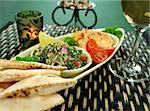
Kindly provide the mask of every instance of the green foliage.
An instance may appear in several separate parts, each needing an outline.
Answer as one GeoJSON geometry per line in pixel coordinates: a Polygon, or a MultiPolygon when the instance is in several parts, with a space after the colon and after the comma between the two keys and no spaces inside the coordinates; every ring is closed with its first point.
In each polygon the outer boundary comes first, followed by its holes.
{"type": "Polygon", "coordinates": [[[116,30],[120,27],[116,26],[111,26],[113,27],[109,27],[105,28],[104,32],[106,32],[114,35],[118,37],[119,39],[122,35],[122,32],[120,30],[116,30]]]}
{"type": "Polygon", "coordinates": [[[28,55],[29,56],[22,57],[18,57],[20,56],[16,57],[17,62],[18,61],[22,61],[33,62],[37,62],[38,61],[37,57],[33,56],[35,57],[32,57],[28,55]]]}
{"type": "Polygon", "coordinates": [[[77,46],[77,42],[71,37],[65,37],[64,42],[65,42],[70,46],[77,46]]]}

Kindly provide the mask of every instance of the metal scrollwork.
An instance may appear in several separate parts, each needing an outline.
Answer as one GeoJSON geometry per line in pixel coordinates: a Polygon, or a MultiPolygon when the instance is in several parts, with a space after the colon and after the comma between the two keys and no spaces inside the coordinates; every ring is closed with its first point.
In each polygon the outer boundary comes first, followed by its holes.
{"type": "Polygon", "coordinates": [[[96,25],[97,21],[97,15],[95,11],[93,11],[95,10],[91,8],[83,9],[79,9],[76,7],[74,7],[72,16],[70,20],[65,23],[66,22],[62,23],[58,23],[58,22],[55,18],[56,11],[58,11],[58,10],[63,12],[64,16],[66,15],[66,9],[70,9],[71,8],[66,8],[62,6],[58,6],[53,10],[52,14],[52,18],[53,22],[59,26],[65,26],[71,23],[73,20],[74,18],[75,24],[78,22],[84,27],[87,28],[92,28],[96,25]],[[82,10],[86,10],[86,13],[84,15],[86,18],[87,16],[89,13],[89,12],[93,13],[94,17],[91,17],[94,19],[94,23],[90,26],[86,26],[82,21],[82,19],[81,21],[79,14],[80,16],[79,11],[82,10]]]}

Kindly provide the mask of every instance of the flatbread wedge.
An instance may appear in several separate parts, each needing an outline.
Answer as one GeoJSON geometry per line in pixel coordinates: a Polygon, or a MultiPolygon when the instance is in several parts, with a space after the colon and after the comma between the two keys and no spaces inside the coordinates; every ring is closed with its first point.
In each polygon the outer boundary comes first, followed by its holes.
{"type": "Polygon", "coordinates": [[[64,89],[74,86],[77,82],[77,80],[73,79],[67,79],[59,77],[50,77],[38,75],[39,76],[36,76],[22,80],[14,84],[6,89],[1,93],[0,94],[0,98],[11,97],[17,97],[32,96],[43,95],[47,95],[52,93],[57,92],[64,89]]]}
{"type": "Polygon", "coordinates": [[[42,96],[25,97],[15,98],[6,98],[0,99],[0,111],[42,111],[53,108],[54,107],[63,103],[64,103],[64,99],[59,94],[55,93],[54,94],[42,96]]]}
{"type": "Polygon", "coordinates": [[[1,87],[0,88],[0,93],[2,93],[5,89],[1,87]]]}
{"type": "Polygon", "coordinates": [[[37,75],[46,75],[52,77],[56,76],[60,76],[61,74],[61,72],[56,70],[42,69],[30,69],[26,70],[14,69],[8,69],[6,70],[0,71],[0,82],[6,82],[19,81],[23,79],[31,77],[37,75]]]}
{"type": "Polygon", "coordinates": [[[42,63],[34,62],[30,62],[20,61],[8,60],[0,59],[0,67],[7,69],[47,69],[58,70],[63,71],[61,70],[65,70],[68,68],[65,66],[55,66],[47,65],[42,63]]]}
{"type": "Polygon", "coordinates": [[[0,82],[0,88],[6,89],[7,88],[15,83],[17,83],[13,81],[11,82],[0,82]]]}

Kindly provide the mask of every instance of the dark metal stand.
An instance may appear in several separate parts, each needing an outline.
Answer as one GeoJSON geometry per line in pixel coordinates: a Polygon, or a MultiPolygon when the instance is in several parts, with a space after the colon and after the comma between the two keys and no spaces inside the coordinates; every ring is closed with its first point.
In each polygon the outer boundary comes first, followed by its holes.
{"type": "Polygon", "coordinates": [[[58,9],[62,10],[64,15],[66,14],[66,13],[65,9],[69,9],[71,8],[67,8],[61,7],[63,6],[58,6],[53,10],[52,14],[52,18],[53,22],[59,26],[63,26],[67,25],[71,23],[74,18],[75,22],[75,25],[79,20],[79,22],[83,27],[87,28],[91,28],[95,26],[97,22],[97,17],[96,13],[93,9],[89,8],[85,9],[78,9],[76,6],[73,12],[73,14],[71,18],[67,23],[63,23],[61,24],[56,21],[54,15],[55,17],[55,14],[56,10],[60,10],[58,9]],[[86,17],[90,11],[94,14],[94,18],[93,16],[94,20],[94,24],[90,26],[87,26],[80,20],[79,13],[80,10],[87,10],[85,14],[86,17]]]}

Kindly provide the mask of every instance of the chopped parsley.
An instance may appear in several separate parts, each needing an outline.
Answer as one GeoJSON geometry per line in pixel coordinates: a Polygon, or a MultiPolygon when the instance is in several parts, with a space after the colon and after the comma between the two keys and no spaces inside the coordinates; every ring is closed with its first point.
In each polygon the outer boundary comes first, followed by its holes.
{"type": "Polygon", "coordinates": [[[44,47],[40,47],[37,49],[33,51],[32,57],[37,59],[37,62],[45,63],[45,64],[57,66],[67,66],[69,70],[70,69],[75,69],[85,66],[87,63],[87,56],[84,54],[83,54],[82,50],[80,50],[72,46],[68,46],[67,44],[60,45],[62,44],[53,43],[55,44],[49,44],[49,45],[44,47]]]}
{"type": "Polygon", "coordinates": [[[32,57],[29,55],[28,56],[22,57],[17,56],[16,59],[18,61],[22,61],[33,62],[37,62],[38,60],[36,56],[32,57]]]}

